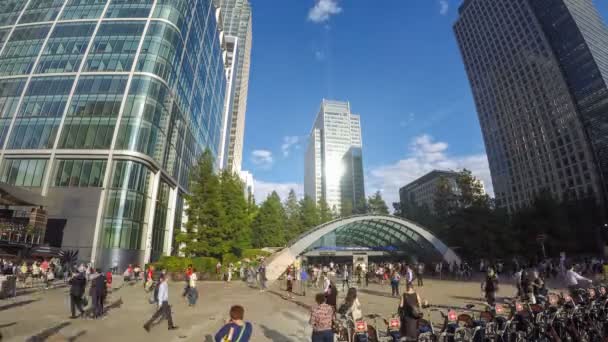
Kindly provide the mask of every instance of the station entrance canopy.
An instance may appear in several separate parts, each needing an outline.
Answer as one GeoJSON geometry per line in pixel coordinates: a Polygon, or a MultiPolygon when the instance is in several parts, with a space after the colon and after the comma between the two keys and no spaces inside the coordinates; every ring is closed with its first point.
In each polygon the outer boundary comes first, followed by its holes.
{"type": "Polygon", "coordinates": [[[336,250],[361,249],[413,256],[419,260],[428,261],[445,261],[449,263],[460,263],[460,259],[452,250],[426,229],[420,225],[408,220],[393,216],[371,215],[361,215],[335,220],[319,226],[294,239],[288,246],[270,259],[267,266],[267,279],[276,280],[284,271],[298,256],[315,250],[332,249],[336,250]]]}

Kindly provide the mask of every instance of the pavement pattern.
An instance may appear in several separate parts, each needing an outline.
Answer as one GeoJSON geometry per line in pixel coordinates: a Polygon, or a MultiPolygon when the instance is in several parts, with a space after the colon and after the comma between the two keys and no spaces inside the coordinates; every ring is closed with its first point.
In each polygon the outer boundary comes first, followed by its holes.
{"type": "MultiPolygon", "coordinates": [[[[156,310],[156,306],[148,303],[151,294],[144,292],[141,283],[133,286],[122,286],[111,293],[108,300],[109,308],[106,316],[102,320],[70,319],[68,288],[62,287],[20,295],[15,298],[0,301],[0,331],[3,335],[2,341],[131,341],[213,341],[213,336],[226,320],[231,305],[239,304],[245,307],[245,319],[253,324],[254,330],[252,341],[294,342],[310,341],[311,329],[308,323],[309,309],[314,302],[314,294],[321,290],[313,287],[307,289],[306,296],[301,295],[297,283],[292,299],[283,289],[285,284],[278,282],[265,293],[236,280],[231,283],[217,282],[198,282],[199,300],[195,307],[189,307],[181,294],[184,283],[170,283],[169,301],[172,306],[173,318],[179,329],[168,331],[166,321],[160,321],[148,334],[142,327],[144,323],[156,310]]],[[[483,308],[479,281],[457,281],[429,279],[425,281],[425,287],[416,288],[422,299],[427,301],[437,309],[444,310],[451,307],[463,307],[467,303],[477,304],[473,311],[477,312],[483,308]]],[[[371,284],[367,287],[359,287],[359,297],[364,315],[375,313],[388,318],[396,312],[400,300],[391,296],[390,285],[371,284]]],[[[516,290],[511,284],[501,284],[498,297],[512,297],[516,290]]],[[[435,324],[440,322],[440,312],[426,310],[435,324]]],[[[338,281],[339,303],[343,300],[345,292],[338,281]]],[[[115,286],[120,286],[119,282],[115,281],[115,286]]]]}

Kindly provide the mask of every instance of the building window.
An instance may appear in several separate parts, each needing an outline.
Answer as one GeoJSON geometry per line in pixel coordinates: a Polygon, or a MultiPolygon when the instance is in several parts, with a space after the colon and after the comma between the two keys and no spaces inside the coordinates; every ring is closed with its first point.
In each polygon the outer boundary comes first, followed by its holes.
{"type": "Polygon", "coordinates": [[[103,224],[103,248],[119,248],[136,250],[141,248],[141,239],[147,225],[146,209],[149,199],[148,191],[152,174],[150,170],[144,165],[133,161],[115,161],[112,178],[105,210],[103,224]]]}
{"type": "Polygon", "coordinates": [[[58,160],[55,176],[54,186],[59,187],[103,187],[103,181],[106,165],[106,160],[85,160],[77,159],[75,160],[58,160]]]}
{"type": "Polygon", "coordinates": [[[0,181],[11,185],[27,187],[40,187],[42,184],[47,163],[47,159],[6,159],[2,166],[0,181]]]}

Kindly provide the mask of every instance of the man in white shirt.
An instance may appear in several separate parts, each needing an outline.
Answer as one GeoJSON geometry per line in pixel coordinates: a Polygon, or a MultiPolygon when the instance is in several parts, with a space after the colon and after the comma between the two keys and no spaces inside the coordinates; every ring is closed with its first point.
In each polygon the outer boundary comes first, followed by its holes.
{"type": "Polygon", "coordinates": [[[168,320],[168,330],[173,330],[178,328],[173,324],[171,313],[171,308],[168,302],[169,297],[168,292],[168,286],[166,276],[163,274],[160,275],[160,281],[157,298],[159,307],[150,320],[143,325],[144,329],[149,332],[151,326],[154,321],[161,315],[168,320]]]}
{"type": "Polygon", "coordinates": [[[567,270],[565,278],[566,284],[570,291],[572,295],[573,295],[576,289],[580,288],[579,283],[579,281],[585,281],[590,283],[590,285],[593,281],[589,279],[582,276],[576,272],[574,270],[574,266],[570,265],[567,270]]]}

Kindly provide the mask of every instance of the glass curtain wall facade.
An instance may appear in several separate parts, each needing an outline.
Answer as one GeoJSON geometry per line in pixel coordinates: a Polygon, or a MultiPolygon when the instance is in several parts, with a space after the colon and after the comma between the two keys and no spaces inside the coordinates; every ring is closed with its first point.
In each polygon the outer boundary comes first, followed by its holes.
{"type": "Polygon", "coordinates": [[[606,177],[608,173],[608,57],[608,31],[591,0],[466,0],[460,8],[460,16],[454,27],[472,89],[485,142],[496,198],[496,205],[513,211],[529,205],[541,191],[548,191],[560,200],[593,197],[601,201],[606,199],[606,177]]]}
{"type": "Polygon", "coordinates": [[[331,209],[341,213],[343,201],[348,201],[351,208],[355,208],[365,201],[362,159],[362,147],[360,117],[351,113],[349,102],[332,101],[324,99],[312,130],[309,140],[305,163],[305,194],[317,202],[324,198],[331,209]]]}
{"type": "Polygon", "coordinates": [[[0,182],[26,187],[47,197],[49,217],[68,219],[63,234],[63,249],[78,249],[80,259],[103,267],[145,263],[171,252],[175,225],[181,222],[184,192],[188,191],[189,170],[206,147],[217,156],[219,150],[226,86],[222,53],[223,47],[219,8],[210,0],[5,0],[0,3],[0,141],[1,145],[0,182]]]}
{"type": "Polygon", "coordinates": [[[246,112],[248,92],[248,86],[250,70],[250,60],[252,44],[252,12],[249,0],[216,0],[220,5],[222,9],[222,23],[225,34],[232,36],[237,38],[238,46],[235,58],[236,62],[232,87],[233,87],[234,94],[230,101],[229,107],[231,112],[227,130],[227,139],[224,162],[221,167],[237,173],[241,171],[243,151],[246,112]]]}

